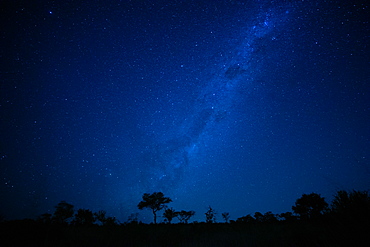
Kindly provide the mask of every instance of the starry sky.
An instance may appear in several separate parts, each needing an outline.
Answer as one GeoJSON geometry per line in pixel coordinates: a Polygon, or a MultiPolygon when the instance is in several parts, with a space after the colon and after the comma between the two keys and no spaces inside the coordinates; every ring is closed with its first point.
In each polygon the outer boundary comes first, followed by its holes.
{"type": "Polygon", "coordinates": [[[336,190],[370,190],[370,107],[370,26],[369,19],[370,3],[366,1],[328,0],[309,1],[177,0],[165,0],[15,1],[6,0],[1,2],[0,138],[0,212],[6,219],[33,218],[47,212],[52,213],[56,204],[64,199],[78,208],[86,208],[95,211],[102,209],[123,223],[131,213],[140,213],[138,218],[144,222],[152,222],[151,212],[136,209],[142,194],[160,191],[173,200],[170,206],[177,210],[194,210],[197,214],[191,219],[202,221],[209,205],[218,212],[217,219],[221,222],[221,213],[230,212],[230,220],[259,211],[286,212],[303,193],[319,192],[329,202],[336,190]]]}

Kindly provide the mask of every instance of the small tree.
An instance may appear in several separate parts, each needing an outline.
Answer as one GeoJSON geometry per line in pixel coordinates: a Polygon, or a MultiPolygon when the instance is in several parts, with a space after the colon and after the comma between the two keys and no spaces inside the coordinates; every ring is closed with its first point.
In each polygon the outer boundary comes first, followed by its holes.
{"type": "Polygon", "coordinates": [[[311,220],[319,218],[327,207],[328,207],[328,205],[325,201],[325,199],[318,194],[314,193],[310,193],[312,194],[303,194],[301,198],[297,199],[295,203],[295,206],[292,206],[293,211],[297,214],[299,215],[300,219],[305,220],[311,220]]]}
{"type": "Polygon", "coordinates": [[[178,215],[177,216],[180,221],[180,223],[185,223],[187,224],[189,219],[196,214],[195,213],[194,211],[187,211],[181,210],[183,211],[178,212],[178,215]]]}
{"type": "Polygon", "coordinates": [[[174,218],[178,216],[179,212],[177,212],[172,208],[167,208],[163,214],[163,217],[167,220],[170,225],[173,219],[174,218]]]}
{"type": "Polygon", "coordinates": [[[206,222],[209,223],[214,223],[216,220],[216,216],[215,218],[216,212],[214,211],[215,210],[210,207],[212,206],[209,206],[209,208],[205,214],[206,216],[206,222]]]}
{"type": "Polygon", "coordinates": [[[161,192],[154,192],[153,194],[145,193],[144,194],[142,197],[143,200],[138,204],[138,208],[141,210],[145,208],[150,208],[152,211],[154,218],[154,222],[156,225],[156,221],[157,217],[156,213],[161,210],[166,206],[164,205],[173,201],[168,197],[164,197],[164,194],[161,192]]]}
{"type": "Polygon", "coordinates": [[[53,220],[57,223],[67,223],[67,219],[73,217],[74,212],[73,207],[74,209],[74,206],[64,201],[62,201],[56,206],[55,207],[56,209],[53,216],[53,220]]]}
{"type": "Polygon", "coordinates": [[[225,223],[228,223],[229,221],[230,216],[228,212],[224,212],[223,214],[222,212],[222,216],[225,221],[225,223]]]}

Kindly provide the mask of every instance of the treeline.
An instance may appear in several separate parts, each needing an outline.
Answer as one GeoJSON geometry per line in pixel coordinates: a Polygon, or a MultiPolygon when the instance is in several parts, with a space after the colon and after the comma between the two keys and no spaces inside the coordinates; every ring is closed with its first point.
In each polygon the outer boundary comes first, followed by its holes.
{"type": "Polygon", "coordinates": [[[230,214],[226,212],[219,214],[211,206],[204,213],[204,222],[190,222],[196,211],[176,210],[167,206],[173,201],[160,192],[144,194],[141,201],[137,205],[140,210],[149,209],[153,214],[153,224],[144,224],[138,221],[138,214],[132,214],[126,222],[120,223],[113,217],[108,217],[105,211],[92,212],[88,209],[81,209],[75,210],[73,205],[63,201],[56,205],[54,214],[44,214],[33,220],[3,221],[0,225],[0,246],[87,246],[91,247],[98,246],[228,246],[370,246],[370,239],[368,235],[370,227],[370,198],[367,191],[338,191],[330,203],[326,202],[324,198],[315,193],[305,194],[298,198],[292,208],[292,212],[277,214],[270,212],[263,213],[257,212],[240,217],[235,220],[230,220],[230,214]],[[156,224],[159,216],[163,217],[163,222],[156,224]],[[173,219],[178,219],[179,224],[173,224],[173,219]]]}
{"type": "MultiPolygon", "coordinates": [[[[298,198],[292,208],[292,212],[287,212],[279,214],[275,214],[270,211],[265,213],[257,212],[240,217],[235,220],[229,220],[231,215],[227,212],[220,213],[221,219],[219,222],[228,223],[263,223],[286,222],[309,221],[334,220],[346,223],[354,223],[358,222],[365,223],[370,223],[370,197],[368,191],[348,191],[340,190],[335,194],[334,198],[330,204],[326,202],[324,197],[317,193],[305,194],[298,198]]],[[[124,224],[139,224],[138,218],[138,214],[131,214],[127,221],[123,223],[119,223],[115,217],[107,217],[105,211],[92,212],[90,209],[78,209],[76,212],[73,205],[62,200],[55,208],[54,214],[44,214],[38,217],[36,221],[43,224],[85,225],[90,225],[94,224],[106,226],[124,224]]],[[[179,223],[188,224],[191,218],[195,215],[195,211],[176,210],[167,206],[172,200],[161,192],[155,192],[151,194],[145,193],[137,206],[140,210],[145,209],[149,209],[153,214],[153,221],[156,225],[158,214],[162,211],[163,223],[171,224],[174,219],[178,219],[179,223]]],[[[216,217],[217,213],[210,205],[208,209],[204,214],[205,223],[216,223],[216,217]]]]}

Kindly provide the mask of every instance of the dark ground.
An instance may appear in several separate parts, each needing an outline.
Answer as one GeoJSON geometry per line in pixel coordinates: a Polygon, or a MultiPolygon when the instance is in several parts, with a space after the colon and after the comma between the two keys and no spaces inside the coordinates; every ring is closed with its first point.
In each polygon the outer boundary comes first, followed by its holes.
{"type": "Polygon", "coordinates": [[[346,225],[332,222],[328,223],[286,222],[255,224],[236,223],[228,224],[219,223],[209,224],[203,223],[181,224],[160,224],[156,225],[138,224],[107,226],[69,226],[40,224],[32,220],[1,222],[0,246],[51,246],[55,247],[68,246],[87,246],[91,247],[104,246],[370,246],[370,235],[368,229],[360,225],[346,225]]]}

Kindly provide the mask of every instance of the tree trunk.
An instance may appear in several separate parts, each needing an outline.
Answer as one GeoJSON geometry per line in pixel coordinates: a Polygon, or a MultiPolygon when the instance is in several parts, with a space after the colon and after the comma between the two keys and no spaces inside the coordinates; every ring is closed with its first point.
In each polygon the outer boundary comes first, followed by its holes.
{"type": "Polygon", "coordinates": [[[156,217],[156,212],[157,211],[153,210],[154,220],[154,224],[156,224],[156,220],[157,216],[156,217]]]}

